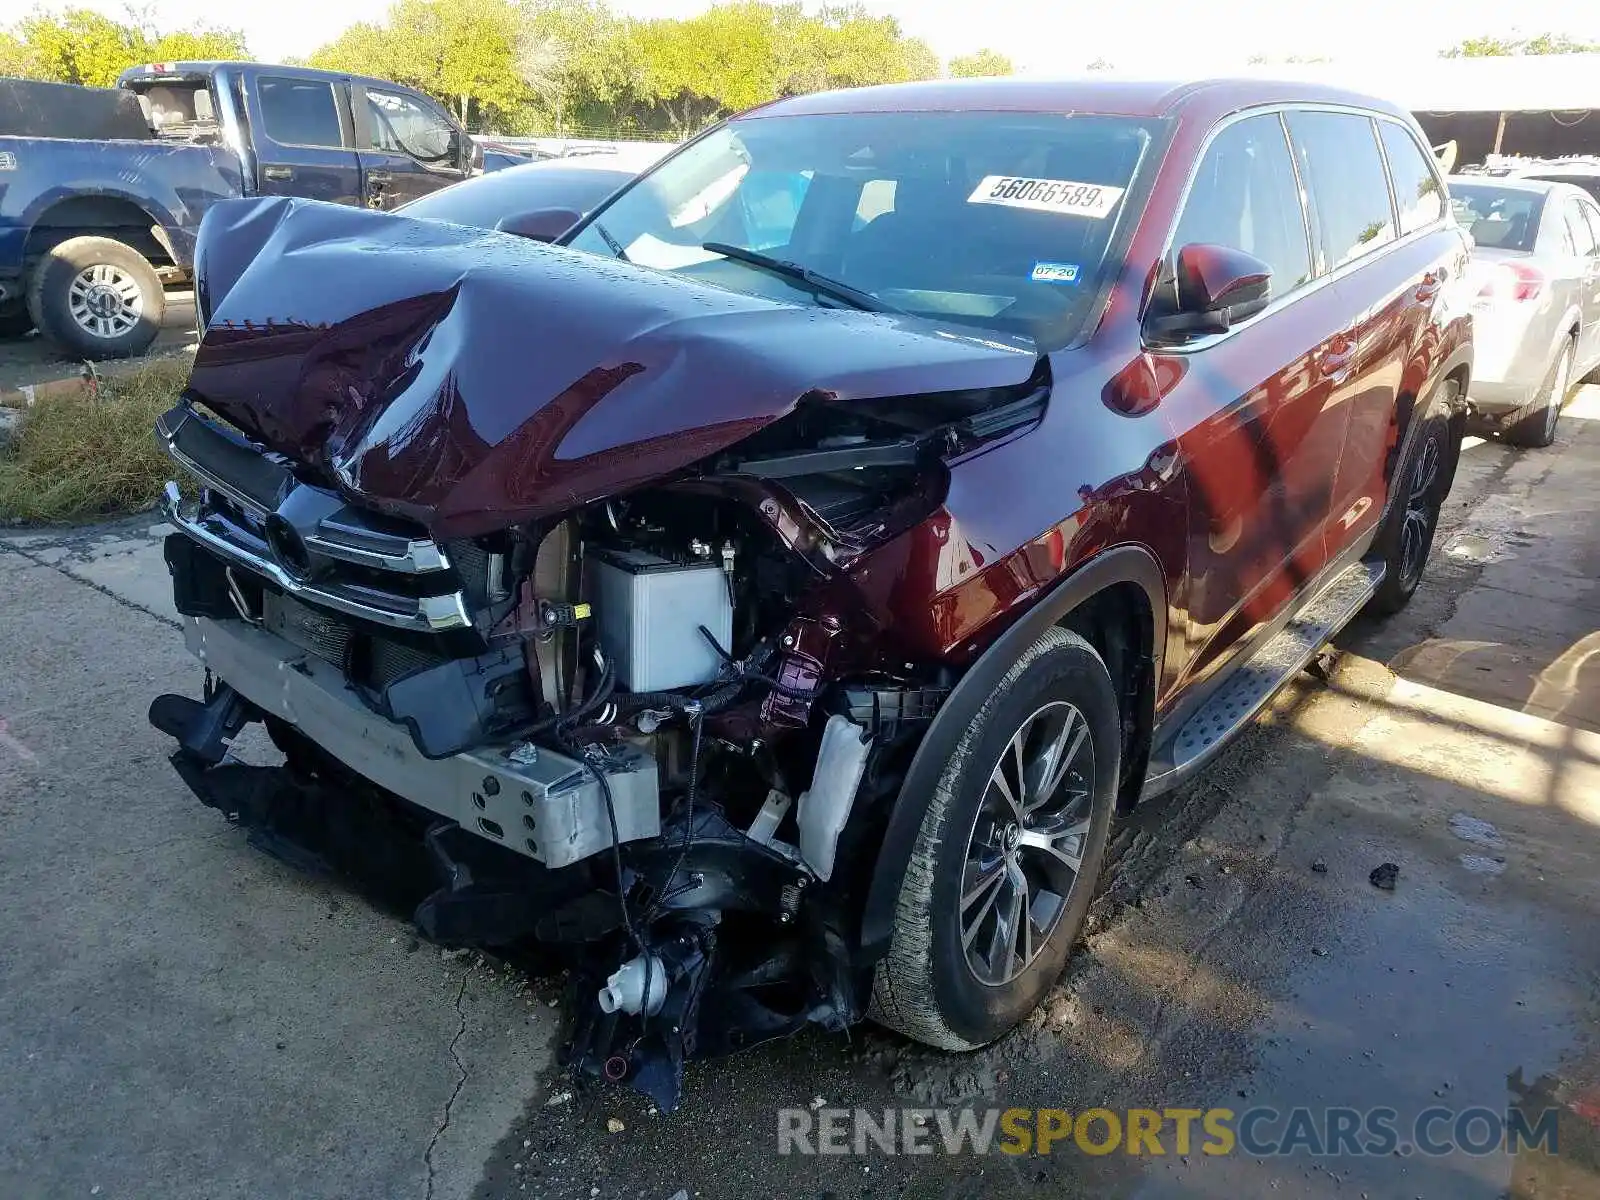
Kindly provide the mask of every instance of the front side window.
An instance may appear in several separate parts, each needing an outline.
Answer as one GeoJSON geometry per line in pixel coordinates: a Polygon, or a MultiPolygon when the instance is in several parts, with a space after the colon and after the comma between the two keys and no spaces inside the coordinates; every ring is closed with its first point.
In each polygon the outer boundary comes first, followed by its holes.
{"type": "Polygon", "coordinates": [[[1457,223],[1469,231],[1476,244],[1487,247],[1521,251],[1532,251],[1538,235],[1545,195],[1539,192],[1493,185],[1452,181],[1450,189],[1451,203],[1457,223]]]}
{"type": "Polygon", "coordinates": [[[1372,119],[1359,114],[1297,109],[1287,114],[1289,130],[1305,184],[1310,194],[1320,230],[1322,248],[1328,268],[1333,270],[1393,240],[1396,235],[1391,211],[1389,190],[1372,119]]]}
{"type": "Polygon", "coordinates": [[[341,125],[332,85],[322,81],[263,76],[256,82],[265,135],[280,145],[341,148],[343,144],[341,125]]]}
{"type": "Polygon", "coordinates": [[[748,117],[718,128],[670,159],[597,213],[569,242],[571,246],[751,293],[831,308],[844,302],[785,274],[706,247],[716,243],[809,269],[897,311],[1028,336],[1047,349],[1062,345],[1076,336],[1108,271],[1114,233],[1135,216],[1127,203],[1161,122],[1120,117],[1004,112],[917,112],[748,117]]]}
{"type": "Polygon", "coordinates": [[[1389,167],[1389,171],[1400,219],[1401,235],[1409,234],[1432,224],[1442,218],[1444,212],[1443,189],[1430,161],[1409,131],[1393,121],[1379,121],[1378,125],[1389,167]]]}
{"type": "Polygon", "coordinates": [[[372,149],[395,154],[402,154],[432,166],[453,166],[455,153],[455,129],[437,110],[412,97],[396,93],[367,89],[368,145],[372,149]]]}
{"type": "Polygon", "coordinates": [[[1215,244],[1244,251],[1265,262],[1272,270],[1271,295],[1278,298],[1311,279],[1312,262],[1303,211],[1288,146],[1278,114],[1270,113],[1245,118],[1226,127],[1212,139],[1196,172],[1173,242],[1173,250],[1195,243],[1215,244]]]}

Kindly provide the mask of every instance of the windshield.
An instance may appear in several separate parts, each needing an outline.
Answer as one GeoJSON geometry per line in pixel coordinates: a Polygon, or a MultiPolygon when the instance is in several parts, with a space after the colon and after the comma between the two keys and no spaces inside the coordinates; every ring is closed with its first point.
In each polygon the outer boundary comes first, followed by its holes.
{"type": "Polygon", "coordinates": [[[1477,246],[1526,252],[1534,249],[1544,197],[1542,192],[1480,184],[1467,184],[1451,181],[1449,191],[1453,211],[1458,224],[1469,230],[1477,246]]]}
{"type": "Polygon", "coordinates": [[[1109,270],[1108,249],[1125,217],[1128,197],[1159,122],[1119,117],[992,112],[909,112],[743,118],[716,129],[673,157],[602,209],[569,242],[573,247],[651,267],[774,298],[838,308],[849,289],[876,299],[882,307],[1029,336],[1045,350],[1074,338],[1109,270]],[[719,243],[807,269],[846,288],[832,291],[803,278],[704,248],[719,243]]]}

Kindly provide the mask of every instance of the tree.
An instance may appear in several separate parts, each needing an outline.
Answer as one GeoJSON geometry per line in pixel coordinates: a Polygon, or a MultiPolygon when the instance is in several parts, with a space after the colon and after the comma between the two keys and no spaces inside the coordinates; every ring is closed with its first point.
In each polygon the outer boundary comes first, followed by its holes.
{"type": "Polygon", "coordinates": [[[249,57],[242,33],[235,30],[202,28],[162,35],[139,13],[131,23],[119,23],[89,9],[69,9],[59,15],[40,10],[22,20],[17,28],[21,38],[0,32],[0,74],[22,74],[37,78],[102,87],[112,86],[123,70],[144,62],[217,59],[240,60],[249,57]]]}
{"type": "Polygon", "coordinates": [[[517,47],[522,34],[523,14],[510,0],[400,0],[389,10],[385,24],[360,23],[350,27],[334,42],[316,51],[309,60],[311,66],[384,77],[419,88],[452,108],[463,125],[470,123],[475,109],[480,118],[487,109],[512,110],[525,100],[527,89],[517,71],[517,47]]]}
{"type": "Polygon", "coordinates": [[[667,111],[677,132],[686,135],[723,114],[749,108],[776,96],[777,64],[777,10],[772,6],[748,0],[742,3],[720,5],[692,18],[645,21],[636,27],[631,40],[642,65],[641,83],[646,96],[667,111]]]}
{"type": "Polygon", "coordinates": [[[244,61],[250,58],[242,31],[223,29],[174,32],[158,37],[148,45],[144,61],[166,62],[179,61],[244,61]]]}
{"type": "Polygon", "coordinates": [[[579,109],[612,108],[623,95],[638,88],[639,74],[632,56],[626,52],[624,27],[606,8],[593,0],[532,0],[523,7],[523,22],[516,49],[517,73],[559,135],[571,115],[579,109]]]}
{"type": "Polygon", "coordinates": [[[32,48],[21,39],[9,33],[0,30],[0,76],[35,79],[46,77],[40,64],[36,62],[32,48]]]}
{"type": "Polygon", "coordinates": [[[1545,33],[1529,39],[1501,38],[1486,36],[1468,38],[1441,52],[1442,57],[1452,58],[1585,53],[1600,51],[1600,43],[1587,43],[1562,34],[1545,33]]]}
{"type": "Polygon", "coordinates": [[[1013,74],[1014,68],[1010,59],[1001,53],[985,48],[972,54],[951,58],[949,65],[949,76],[954,77],[979,77],[1004,76],[1013,74]]]}
{"type": "Polygon", "coordinates": [[[57,16],[40,10],[23,19],[17,27],[42,78],[99,87],[112,86],[123,69],[146,60],[142,52],[147,44],[142,32],[131,26],[121,24],[89,9],[69,9],[57,16]]]}

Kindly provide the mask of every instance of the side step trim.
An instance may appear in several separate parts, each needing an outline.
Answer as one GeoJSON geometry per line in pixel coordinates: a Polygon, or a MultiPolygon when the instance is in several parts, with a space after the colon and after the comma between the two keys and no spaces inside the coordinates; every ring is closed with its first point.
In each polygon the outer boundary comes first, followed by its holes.
{"type": "Polygon", "coordinates": [[[1146,779],[1141,798],[1157,796],[1187,780],[1217,754],[1238,730],[1251,721],[1283,686],[1299,673],[1337,632],[1359,613],[1381,584],[1386,571],[1382,563],[1361,561],[1345,569],[1314,597],[1223,684],[1180,728],[1167,749],[1168,769],[1146,779]]]}

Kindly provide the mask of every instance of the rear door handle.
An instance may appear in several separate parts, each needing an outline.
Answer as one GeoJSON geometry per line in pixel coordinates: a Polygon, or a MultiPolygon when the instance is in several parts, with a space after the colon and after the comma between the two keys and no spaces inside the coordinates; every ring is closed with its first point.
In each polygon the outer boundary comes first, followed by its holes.
{"type": "Polygon", "coordinates": [[[1330,347],[1321,352],[1318,365],[1320,373],[1324,378],[1336,378],[1344,376],[1354,364],[1357,352],[1357,341],[1354,336],[1347,334],[1332,340],[1330,347]]]}
{"type": "Polygon", "coordinates": [[[267,179],[277,181],[285,181],[293,178],[293,168],[286,166],[267,166],[263,168],[263,176],[267,179]]]}
{"type": "Polygon", "coordinates": [[[367,178],[369,183],[379,185],[383,185],[391,182],[393,177],[389,171],[383,170],[372,170],[367,173],[367,178]]]}

